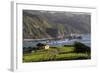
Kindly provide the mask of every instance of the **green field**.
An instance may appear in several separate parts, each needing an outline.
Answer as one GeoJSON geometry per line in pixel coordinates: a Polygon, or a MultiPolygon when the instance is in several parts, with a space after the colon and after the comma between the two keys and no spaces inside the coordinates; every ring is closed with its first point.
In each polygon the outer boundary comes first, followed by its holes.
{"type": "Polygon", "coordinates": [[[75,48],[72,46],[63,46],[61,47],[51,47],[48,49],[47,50],[43,49],[31,52],[32,53],[24,53],[23,56],[23,62],[36,62],[49,61],[55,61],[68,60],[79,60],[86,59],[90,59],[90,53],[86,52],[77,52],[79,53],[75,52],[75,48]]]}

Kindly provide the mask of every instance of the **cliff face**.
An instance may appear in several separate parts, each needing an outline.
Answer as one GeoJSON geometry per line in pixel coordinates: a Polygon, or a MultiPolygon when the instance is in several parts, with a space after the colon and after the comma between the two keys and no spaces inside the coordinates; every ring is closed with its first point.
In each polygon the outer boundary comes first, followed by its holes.
{"type": "Polygon", "coordinates": [[[80,33],[82,34],[86,33],[90,33],[91,27],[91,22],[90,24],[91,20],[90,22],[91,17],[89,13],[83,13],[67,12],[62,12],[46,11],[41,11],[27,10],[23,10],[23,35],[24,39],[34,39],[49,38],[56,38],[60,35],[62,35],[66,36],[72,33],[80,33]]]}

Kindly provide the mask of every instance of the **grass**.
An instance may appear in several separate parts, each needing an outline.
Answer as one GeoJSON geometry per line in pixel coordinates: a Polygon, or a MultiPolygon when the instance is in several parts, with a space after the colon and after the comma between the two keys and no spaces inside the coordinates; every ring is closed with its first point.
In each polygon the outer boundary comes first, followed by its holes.
{"type": "Polygon", "coordinates": [[[71,60],[82,59],[86,59],[90,57],[86,54],[84,53],[77,53],[79,54],[75,53],[69,53],[67,54],[61,54],[56,56],[56,59],[59,60],[71,60]]]}
{"type": "Polygon", "coordinates": [[[66,47],[68,46],[64,46],[60,47],[50,47],[48,50],[44,50],[44,49],[36,51],[37,52],[23,54],[23,62],[36,62],[49,61],[53,61],[66,60],[77,60],[80,59],[78,60],[83,59],[90,59],[90,55],[87,53],[77,53],[73,50],[75,50],[74,47],[68,47],[70,46],[66,47]]]}

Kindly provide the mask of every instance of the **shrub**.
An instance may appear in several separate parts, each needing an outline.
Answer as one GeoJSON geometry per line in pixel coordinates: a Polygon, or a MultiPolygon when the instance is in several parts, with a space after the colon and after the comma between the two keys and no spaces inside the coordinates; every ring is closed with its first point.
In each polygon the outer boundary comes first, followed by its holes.
{"type": "Polygon", "coordinates": [[[73,45],[64,45],[64,47],[73,47],[73,45]]]}
{"type": "Polygon", "coordinates": [[[43,46],[46,44],[40,43],[39,43],[36,45],[38,49],[43,49],[43,46]]]}
{"type": "Polygon", "coordinates": [[[90,47],[87,46],[82,43],[78,42],[75,42],[74,44],[75,50],[77,53],[82,52],[86,52],[90,53],[91,49],[90,51],[90,47]]]}
{"type": "Polygon", "coordinates": [[[31,53],[32,49],[28,48],[24,48],[23,51],[23,53],[31,53]]]}

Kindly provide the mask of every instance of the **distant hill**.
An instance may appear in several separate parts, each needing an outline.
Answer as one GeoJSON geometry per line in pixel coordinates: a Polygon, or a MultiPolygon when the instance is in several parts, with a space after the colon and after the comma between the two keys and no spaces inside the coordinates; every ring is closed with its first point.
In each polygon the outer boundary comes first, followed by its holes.
{"type": "Polygon", "coordinates": [[[65,37],[70,34],[72,33],[76,33],[81,34],[88,33],[92,32],[90,31],[91,29],[91,22],[90,24],[91,20],[90,21],[91,17],[89,13],[84,13],[68,12],[64,12],[48,11],[41,11],[27,10],[23,10],[23,35],[24,39],[34,39],[49,38],[56,38],[60,35],[63,35],[65,37]]]}

